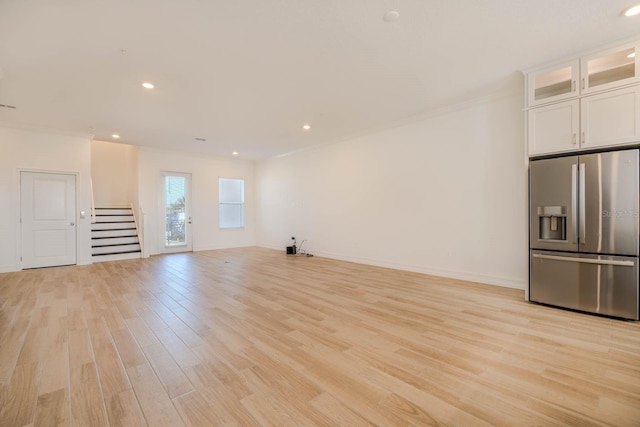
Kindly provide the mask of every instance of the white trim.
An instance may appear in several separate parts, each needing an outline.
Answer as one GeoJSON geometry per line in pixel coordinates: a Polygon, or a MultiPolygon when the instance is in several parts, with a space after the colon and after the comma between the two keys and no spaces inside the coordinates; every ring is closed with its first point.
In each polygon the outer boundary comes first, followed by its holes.
{"type": "Polygon", "coordinates": [[[593,48],[586,50],[571,53],[540,64],[531,65],[520,69],[520,73],[527,74],[542,69],[563,63],[569,59],[577,59],[611,49],[624,45],[632,43],[638,40],[638,36],[636,35],[631,37],[625,38],[593,48]]]}
{"type": "MultiPolygon", "coordinates": [[[[434,106],[423,111],[380,126],[376,126],[365,130],[340,137],[317,144],[304,147],[291,151],[269,157],[261,158],[255,160],[256,163],[266,160],[282,158],[308,151],[320,149],[324,147],[362,138],[367,136],[410,125],[455,112],[461,111],[503,99],[522,96],[520,87],[516,90],[506,85],[507,89],[501,89],[487,94],[460,100],[452,103],[441,106],[434,106]]],[[[516,71],[515,75],[521,78],[523,77],[516,71]]]]}
{"type": "MultiPolygon", "coordinates": [[[[465,272],[443,269],[435,267],[428,267],[405,264],[373,259],[319,251],[315,250],[308,250],[316,256],[355,263],[418,273],[440,277],[491,285],[521,290],[525,290],[527,283],[525,280],[521,279],[486,275],[481,273],[465,272]]],[[[268,246],[256,245],[259,247],[282,251],[284,256],[284,248],[280,248],[268,246]]]]}
{"type": "Polygon", "coordinates": [[[89,132],[80,132],[71,130],[67,130],[46,126],[35,125],[15,123],[14,122],[0,121],[0,127],[14,129],[30,131],[42,133],[50,133],[58,135],[93,139],[95,135],[89,132]]]}

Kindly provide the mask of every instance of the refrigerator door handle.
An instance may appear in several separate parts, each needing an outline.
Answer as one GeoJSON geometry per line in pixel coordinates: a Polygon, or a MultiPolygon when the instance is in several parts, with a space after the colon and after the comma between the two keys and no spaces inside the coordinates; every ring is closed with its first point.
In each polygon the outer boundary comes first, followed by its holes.
{"type": "Polygon", "coordinates": [[[632,261],[627,261],[605,260],[582,258],[547,255],[534,253],[531,257],[535,258],[562,261],[583,263],[592,264],[604,265],[623,266],[628,266],[632,267],[636,264],[632,261]]]}
{"type": "Polygon", "coordinates": [[[576,234],[577,212],[577,184],[576,180],[577,172],[577,165],[572,163],[572,171],[571,175],[572,179],[571,188],[571,229],[573,237],[573,244],[577,243],[576,238],[577,232],[576,234]]]}
{"type": "Polygon", "coordinates": [[[579,168],[579,211],[578,215],[579,217],[579,234],[578,239],[579,243],[583,245],[586,244],[586,192],[585,188],[586,182],[585,176],[586,176],[586,163],[580,163],[579,168]]]}

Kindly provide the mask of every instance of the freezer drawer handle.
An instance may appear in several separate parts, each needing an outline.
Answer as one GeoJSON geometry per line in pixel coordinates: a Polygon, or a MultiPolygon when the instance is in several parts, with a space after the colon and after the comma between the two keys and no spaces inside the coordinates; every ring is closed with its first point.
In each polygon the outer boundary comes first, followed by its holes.
{"type": "Polygon", "coordinates": [[[633,261],[602,260],[594,259],[583,258],[567,257],[557,256],[538,254],[532,254],[533,258],[547,259],[552,260],[574,262],[603,265],[624,266],[629,266],[633,267],[635,265],[633,261]]]}

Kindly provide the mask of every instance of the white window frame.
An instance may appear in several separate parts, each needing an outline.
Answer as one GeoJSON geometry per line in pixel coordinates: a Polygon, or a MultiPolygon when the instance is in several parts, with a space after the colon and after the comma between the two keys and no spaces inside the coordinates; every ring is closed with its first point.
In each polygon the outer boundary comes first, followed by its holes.
{"type": "Polygon", "coordinates": [[[219,228],[224,230],[237,229],[243,229],[245,226],[245,211],[244,207],[245,199],[245,180],[238,178],[227,178],[219,177],[219,216],[218,220],[219,228]],[[226,226],[222,224],[222,215],[221,213],[224,206],[231,206],[229,205],[240,206],[241,208],[241,226],[226,226]],[[241,201],[223,201],[223,186],[225,181],[238,181],[242,183],[241,201]]]}

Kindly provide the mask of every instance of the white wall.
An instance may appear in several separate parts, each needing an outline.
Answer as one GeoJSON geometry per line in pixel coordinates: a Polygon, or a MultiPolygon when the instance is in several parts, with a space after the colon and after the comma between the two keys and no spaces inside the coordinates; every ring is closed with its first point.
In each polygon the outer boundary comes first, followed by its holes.
{"type": "Polygon", "coordinates": [[[138,170],[137,146],[94,140],[91,144],[91,171],[93,180],[94,198],[97,207],[129,206],[137,201],[138,170]]]}
{"type": "MultiPolygon", "coordinates": [[[[77,188],[78,192],[77,207],[78,216],[80,211],[90,212],[90,196],[89,179],[91,172],[91,150],[89,137],[72,136],[55,133],[0,127],[0,207],[0,271],[15,271],[20,269],[19,176],[19,170],[78,173],[77,188]]],[[[90,214],[84,219],[77,218],[77,264],[91,264],[90,243],[90,214]]]]}
{"type": "Polygon", "coordinates": [[[303,151],[279,158],[259,162],[256,167],[256,201],[259,211],[256,241],[258,245],[283,250],[293,235],[299,241],[307,239],[305,245],[308,250],[322,256],[524,289],[527,276],[526,171],[525,164],[521,82],[515,82],[509,93],[455,107],[419,121],[336,144],[303,151]]]}
{"type": "Polygon", "coordinates": [[[154,149],[145,147],[138,150],[139,187],[140,203],[145,212],[144,225],[145,256],[161,253],[162,244],[161,219],[161,171],[171,172],[190,173],[192,177],[192,217],[193,251],[249,246],[254,246],[255,215],[254,196],[254,165],[252,161],[154,149]],[[244,229],[220,230],[218,219],[218,177],[245,179],[245,225],[244,229]]]}

